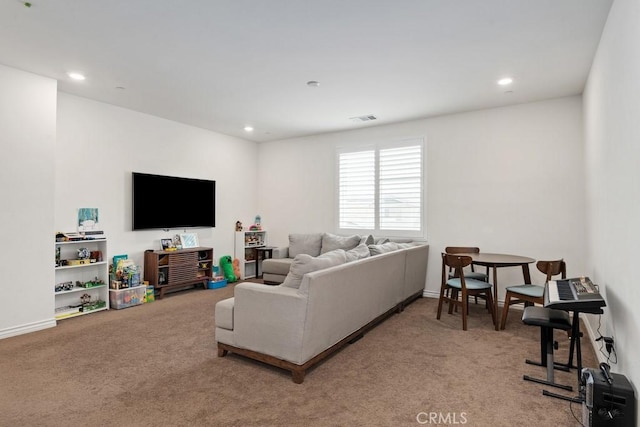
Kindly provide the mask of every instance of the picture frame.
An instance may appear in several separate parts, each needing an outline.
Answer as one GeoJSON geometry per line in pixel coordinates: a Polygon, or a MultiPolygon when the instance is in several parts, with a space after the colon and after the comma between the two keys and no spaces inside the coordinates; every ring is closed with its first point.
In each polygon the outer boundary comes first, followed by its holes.
{"type": "Polygon", "coordinates": [[[166,250],[173,247],[173,239],[169,238],[164,238],[166,239],[160,239],[162,250],[166,250]]]}
{"type": "Polygon", "coordinates": [[[185,234],[180,234],[180,241],[183,249],[200,247],[199,246],[198,238],[197,234],[193,233],[183,233],[185,234]]]}
{"type": "Polygon", "coordinates": [[[101,234],[102,229],[99,223],[99,212],[98,208],[78,208],[78,232],[82,233],[85,232],[91,232],[94,234],[101,234]]]}

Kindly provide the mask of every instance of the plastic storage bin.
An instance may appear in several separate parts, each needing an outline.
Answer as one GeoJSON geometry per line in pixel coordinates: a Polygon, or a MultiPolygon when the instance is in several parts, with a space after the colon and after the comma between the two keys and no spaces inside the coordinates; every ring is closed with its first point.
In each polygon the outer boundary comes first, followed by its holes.
{"type": "Polygon", "coordinates": [[[144,302],[146,295],[146,286],[139,286],[136,287],[118,290],[112,289],[109,290],[110,306],[113,309],[121,309],[142,304],[144,302]]]}
{"type": "Polygon", "coordinates": [[[227,280],[223,280],[215,281],[211,280],[213,281],[209,281],[208,288],[209,289],[217,289],[225,287],[227,284],[227,280]]]}

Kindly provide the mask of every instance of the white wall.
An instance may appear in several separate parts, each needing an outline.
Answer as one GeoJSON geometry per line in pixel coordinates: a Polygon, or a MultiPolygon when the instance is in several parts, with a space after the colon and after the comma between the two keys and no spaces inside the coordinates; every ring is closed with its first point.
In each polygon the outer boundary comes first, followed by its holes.
{"type": "MultiPolygon", "coordinates": [[[[436,295],[440,284],[440,252],[448,245],[478,245],[483,251],[524,255],[537,259],[565,258],[569,274],[583,274],[585,267],[585,215],[582,105],[580,96],[472,112],[359,130],[259,144],[259,203],[264,225],[270,234],[270,244],[286,247],[288,232],[334,231],[335,194],[334,189],[335,146],[361,143],[373,140],[392,141],[412,137],[425,137],[427,149],[427,239],[431,247],[426,288],[427,294],[436,295]]],[[[521,268],[509,268],[498,271],[499,288],[522,281],[521,268]]],[[[543,276],[532,266],[532,279],[542,284],[543,276]]]]}
{"type": "Polygon", "coordinates": [[[56,81],[20,71],[0,65],[0,145],[2,152],[0,159],[0,222],[2,229],[2,244],[0,250],[0,338],[54,326],[53,314],[54,252],[53,238],[54,170],[54,156],[56,125],[56,81]]]}
{"type": "MultiPolygon", "coordinates": [[[[589,249],[587,263],[589,273],[600,286],[607,302],[600,332],[606,336],[613,336],[618,355],[618,365],[612,365],[612,371],[625,374],[637,388],[640,383],[640,311],[637,303],[640,298],[640,286],[635,275],[638,264],[635,259],[640,249],[640,79],[640,25],[640,4],[635,0],[616,0],[613,5],[595,58],[584,95],[585,139],[588,174],[587,179],[589,249]]],[[[590,318],[592,329],[597,329],[597,318],[590,318]]]]}
{"type": "MultiPolygon", "coordinates": [[[[160,239],[170,237],[184,230],[170,230],[131,231],[131,175],[132,171],[212,180],[216,180],[216,228],[188,229],[198,235],[200,246],[213,246],[215,256],[233,255],[235,221],[240,220],[248,221],[256,215],[255,184],[257,177],[257,143],[250,142],[106,104],[66,94],[58,93],[58,139],[55,160],[55,228],[60,231],[76,231],[77,209],[83,207],[99,207],[101,225],[107,234],[109,257],[118,254],[127,254],[142,267],[144,249],[160,249],[160,239]]],[[[161,209],[198,209],[198,200],[190,194],[181,199],[162,201],[161,209]]]]}
{"type": "MultiPolygon", "coordinates": [[[[100,220],[109,240],[108,257],[126,253],[142,267],[144,249],[160,249],[159,240],[182,231],[131,231],[131,172],[136,171],[216,180],[216,228],[187,230],[197,233],[202,246],[212,246],[216,257],[233,254],[235,221],[240,220],[249,223],[256,215],[257,147],[254,143],[78,97],[57,92],[57,82],[0,65],[0,134],[4,155],[0,157],[1,196],[0,221],[4,243],[0,250],[2,262],[0,269],[0,339],[54,326],[54,236],[56,231],[76,231],[78,207],[96,207],[100,209],[100,220]]],[[[197,200],[185,195],[184,199],[164,202],[163,208],[182,209],[197,209],[197,200]]]]}

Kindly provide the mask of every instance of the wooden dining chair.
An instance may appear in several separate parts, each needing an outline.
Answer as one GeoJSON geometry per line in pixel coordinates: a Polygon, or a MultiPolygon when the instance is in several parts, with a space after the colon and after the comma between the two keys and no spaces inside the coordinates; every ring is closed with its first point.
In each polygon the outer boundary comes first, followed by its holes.
{"type": "MultiPolygon", "coordinates": [[[[475,254],[480,253],[480,249],[477,247],[469,247],[449,246],[445,248],[445,253],[452,254],[461,254],[470,253],[475,254]]],[[[467,269],[471,271],[466,271],[465,277],[468,279],[472,279],[481,280],[488,282],[489,280],[489,269],[490,268],[486,267],[486,273],[480,272],[476,272],[473,264],[471,264],[469,269],[467,269]]],[[[449,272],[450,277],[454,277],[454,269],[450,269],[449,272]]]]}
{"type": "MultiPolygon", "coordinates": [[[[489,267],[486,267],[486,273],[475,271],[475,267],[472,263],[467,270],[465,276],[468,279],[472,279],[481,280],[487,282],[489,281],[489,267]]],[[[480,252],[480,249],[477,247],[467,247],[453,246],[449,246],[445,248],[445,252],[451,254],[463,254],[467,253],[476,254],[480,252]]],[[[449,268],[449,277],[455,277],[455,273],[454,269],[449,268]]],[[[478,303],[477,295],[474,299],[476,304],[478,303]]]]}
{"type": "Polygon", "coordinates": [[[467,331],[468,303],[468,296],[481,296],[487,300],[487,307],[492,317],[493,324],[495,325],[497,321],[493,302],[491,284],[484,281],[465,277],[464,269],[471,264],[472,260],[471,256],[442,253],[442,268],[441,287],[437,313],[437,319],[440,320],[443,305],[446,300],[449,305],[448,313],[452,315],[454,307],[460,306],[462,315],[463,330],[467,331]],[[449,277],[448,270],[453,270],[455,277],[449,277]]]}
{"type": "MultiPolygon", "coordinates": [[[[529,284],[520,284],[506,287],[506,292],[502,314],[500,328],[505,329],[507,319],[510,305],[524,303],[525,307],[537,304],[543,305],[544,301],[544,286],[529,284]]],[[[546,275],[545,282],[551,280],[553,276],[561,275],[562,280],[566,278],[566,264],[562,259],[557,260],[545,261],[539,261],[535,264],[539,271],[546,275]]]]}

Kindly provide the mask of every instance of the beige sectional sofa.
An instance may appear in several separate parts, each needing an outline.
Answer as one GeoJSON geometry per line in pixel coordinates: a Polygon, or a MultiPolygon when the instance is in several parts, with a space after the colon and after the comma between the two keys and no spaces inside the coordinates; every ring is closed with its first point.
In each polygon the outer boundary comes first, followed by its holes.
{"type": "MultiPolygon", "coordinates": [[[[274,248],[272,258],[262,261],[262,276],[265,284],[279,284],[283,282],[289,272],[291,264],[296,255],[301,254],[307,254],[313,256],[317,256],[332,250],[341,249],[348,251],[356,247],[360,244],[373,245],[385,243],[392,240],[385,238],[375,238],[372,236],[340,236],[328,233],[314,233],[310,234],[289,234],[289,246],[274,248]]],[[[404,243],[411,242],[411,239],[394,239],[395,243],[404,243]]]]}
{"type": "Polygon", "coordinates": [[[273,286],[246,282],[236,285],[233,297],[217,303],[215,309],[215,335],[218,345],[218,356],[224,357],[229,351],[291,371],[294,383],[302,383],[308,369],[342,346],[359,338],[368,329],[422,295],[425,285],[428,254],[428,244],[403,244],[367,245],[361,243],[351,250],[337,249],[325,252],[316,257],[301,253],[295,257],[285,281],[281,285],[273,286]]]}

